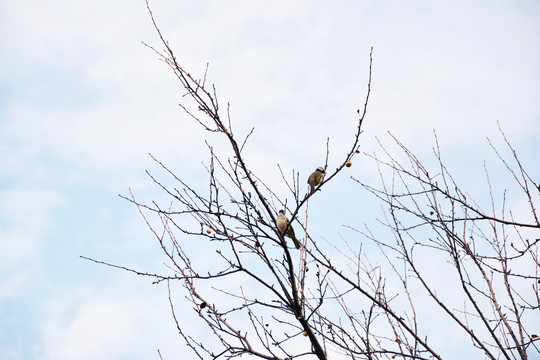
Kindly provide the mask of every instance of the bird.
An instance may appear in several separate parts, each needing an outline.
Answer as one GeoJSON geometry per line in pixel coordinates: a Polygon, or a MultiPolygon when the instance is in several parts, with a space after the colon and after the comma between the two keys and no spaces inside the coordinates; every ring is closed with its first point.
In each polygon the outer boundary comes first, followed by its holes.
{"type": "Polygon", "coordinates": [[[311,194],[315,193],[315,188],[320,184],[321,184],[323,180],[325,175],[325,171],[323,167],[319,167],[312,173],[310,175],[307,181],[311,188],[311,194]]]}
{"type": "Polygon", "coordinates": [[[277,226],[282,235],[286,236],[292,239],[296,248],[298,249],[302,246],[298,240],[295,236],[294,231],[291,225],[289,225],[289,221],[285,214],[283,210],[280,210],[278,215],[276,221],[277,226]]]}

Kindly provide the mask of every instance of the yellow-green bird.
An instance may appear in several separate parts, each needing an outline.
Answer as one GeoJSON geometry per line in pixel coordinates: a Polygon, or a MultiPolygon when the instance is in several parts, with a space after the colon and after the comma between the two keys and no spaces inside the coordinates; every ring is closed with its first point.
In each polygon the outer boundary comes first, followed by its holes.
{"type": "Polygon", "coordinates": [[[311,189],[311,194],[315,193],[315,188],[320,184],[321,184],[324,179],[325,174],[325,170],[321,167],[319,167],[312,173],[310,175],[308,179],[308,184],[310,185],[311,189]]]}
{"type": "Polygon", "coordinates": [[[278,215],[276,219],[276,223],[279,230],[282,234],[283,235],[288,237],[292,239],[296,248],[299,249],[301,246],[300,242],[299,242],[295,236],[293,228],[289,225],[289,221],[285,214],[283,210],[280,210],[278,215]]]}

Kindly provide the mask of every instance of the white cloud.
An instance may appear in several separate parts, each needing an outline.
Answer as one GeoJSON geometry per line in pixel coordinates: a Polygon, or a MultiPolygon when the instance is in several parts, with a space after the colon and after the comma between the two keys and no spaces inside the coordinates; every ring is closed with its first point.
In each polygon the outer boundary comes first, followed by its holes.
{"type": "Polygon", "coordinates": [[[80,305],[73,316],[63,321],[53,320],[45,325],[46,359],[78,359],[115,358],[119,349],[125,341],[125,337],[129,335],[129,330],[135,328],[133,313],[135,309],[133,304],[117,301],[102,301],[98,300],[85,302],[80,305]]]}
{"type": "Polygon", "coordinates": [[[166,294],[161,285],[159,291],[144,288],[139,279],[135,279],[130,275],[121,276],[117,274],[112,276],[122,282],[122,286],[109,283],[99,290],[93,290],[80,286],[58,289],[57,296],[46,302],[43,311],[44,316],[40,328],[42,335],[40,343],[36,348],[40,359],[64,359],[68,360],[101,359],[117,359],[121,358],[142,359],[157,356],[157,348],[167,353],[178,348],[179,343],[167,304],[166,294]]]}
{"type": "Polygon", "coordinates": [[[0,298],[14,298],[30,290],[30,284],[34,283],[34,274],[40,266],[40,259],[39,252],[45,239],[45,232],[54,222],[52,213],[55,208],[66,204],[65,199],[59,194],[53,191],[34,188],[29,189],[15,189],[0,191],[0,268],[4,274],[0,281],[0,298]]]}
{"type": "Polygon", "coordinates": [[[31,233],[37,233],[52,224],[52,215],[51,211],[58,206],[66,205],[66,201],[61,194],[54,191],[37,188],[32,188],[20,189],[15,188],[8,190],[0,191],[0,215],[4,224],[24,228],[31,233]]]}
{"type": "Polygon", "coordinates": [[[11,269],[26,260],[34,258],[37,254],[38,245],[34,236],[21,228],[17,228],[9,230],[2,230],[0,227],[0,237],[2,240],[0,243],[0,268],[7,269],[11,269]]]}

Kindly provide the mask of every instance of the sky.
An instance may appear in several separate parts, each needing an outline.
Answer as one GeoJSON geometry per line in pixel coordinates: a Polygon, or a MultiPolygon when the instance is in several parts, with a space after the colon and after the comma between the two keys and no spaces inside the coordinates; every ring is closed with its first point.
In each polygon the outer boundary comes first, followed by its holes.
{"type": "MultiPolygon", "coordinates": [[[[203,162],[209,160],[205,140],[221,148],[221,140],[201,130],[178,106],[184,95],[172,72],[146,44],[162,49],[143,0],[72,1],[0,0],[0,219],[0,358],[8,360],[31,359],[158,359],[157,349],[169,360],[184,348],[169,313],[166,286],[151,284],[151,280],[82,260],[81,255],[140,269],[163,269],[163,255],[134,207],[117,195],[128,195],[130,188],[139,199],[168,201],[145,174],[145,169],[166,178],[148,154],[152,154],[191,183],[205,182],[203,162]]],[[[495,172],[498,164],[485,138],[502,145],[498,122],[534,178],[539,178],[540,98],[540,4],[535,1],[271,1],[230,1],[150,0],[157,23],[183,66],[200,78],[208,65],[208,81],[215,85],[223,109],[228,102],[234,130],[241,136],[256,128],[246,148],[246,159],[255,172],[285,197],[286,192],[276,165],[305,177],[324,162],[327,137],[330,145],[330,166],[337,166],[355,133],[356,110],[363,106],[366,94],[370,50],[373,46],[372,90],[361,141],[361,152],[376,152],[378,139],[390,146],[389,131],[421,157],[428,157],[434,144],[433,131],[437,133],[442,153],[459,180],[472,192],[485,197],[483,161],[495,172]]],[[[335,237],[342,225],[356,226],[374,220],[381,205],[346,175],[338,177],[310,207],[332,212],[332,225],[317,230],[322,239],[335,237]]],[[[357,156],[348,172],[352,176],[377,183],[377,172],[365,156],[357,156]]],[[[494,188],[504,188],[506,180],[493,178],[494,188]]]]}

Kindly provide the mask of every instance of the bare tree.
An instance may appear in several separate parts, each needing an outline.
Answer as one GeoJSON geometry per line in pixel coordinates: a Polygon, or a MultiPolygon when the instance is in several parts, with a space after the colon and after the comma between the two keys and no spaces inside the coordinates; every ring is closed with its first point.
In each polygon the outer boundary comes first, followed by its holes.
{"type": "MultiPolygon", "coordinates": [[[[540,263],[539,259],[540,225],[536,208],[540,191],[540,186],[535,184],[519,160],[516,152],[500,128],[501,134],[512,156],[510,160],[505,159],[499,150],[489,142],[493,150],[514,181],[518,191],[512,196],[524,198],[528,207],[515,214],[507,208],[506,191],[499,205],[492,190],[489,174],[486,167],[486,192],[489,196],[490,209],[486,211],[466,192],[459,187],[442,160],[437,138],[434,152],[437,167],[433,170],[428,169],[408,148],[392,136],[402,153],[404,160],[398,160],[380,144],[386,158],[371,155],[379,166],[382,188],[375,188],[356,179],[360,183],[388,206],[387,224],[393,231],[395,242],[382,241],[370,234],[365,235],[378,244],[391,263],[395,274],[402,282],[404,291],[409,295],[409,282],[417,282],[443,313],[470,337],[473,345],[491,359],[527,359],[530,351],[538,357],[538,336],[530,331],[537,329],[538,313],[540,303],[539,278],[540,263]],[[428,280],[432,268],[421,268],[421,256],[435,258],[445,261],[454,283],[445,283],[439,278],[428,280]],[[452,298],[444,298],[441,294],[447,286],[452,286],[452,298]]],[[[411,299],[411,311],[415,307],[411,299]]]]}
{"type": "MultiPolygon", "coordinates": [[[[385,158],[369,155],[379,166],[382,186],[378,187],[358,182],[382,201],[387,211],[386,223],[393,237],[375,235],[368,229],[356,231],[379,248],[387,264],[374,263],[364,252],[350,247],[336,248],[339,258],[328,254],[326,249],[314,241],[307,226],[307,201],[319,191],[302,192],[304,185],[297,172],[290,180],[282,172],[281,176],[293,200],[292,205],[280,197],[248,166],[243,151],[251,132],[243,139],[236,137],[228,109],[220,107],[215,88],[207,83],[206,73],[199,79],[181,66],[147,7],[164,50],[149,46],[171,69],[186,93],[181,105],[190,119],[207,131],[223,137],[230,146],[231,156],[217,154],[208,143],[208,192],[204,193],[186,182],[157,159],[153,158],[176,183],[170,187],[149,173],[150,178],[171,198],[171,204],[141,203],[131,194],[127,199],[137,206],[166,257],[168,271],[164,274],[154,274],[125,267],[121,268],[168,284],[171,311],[179,333],[199,359],[253,358],[272,359],[319,358],[381,359],[385,358],[442,359],[444,354],[433,346],[419,320],[423,311],[412,288],[420,289],[448,320],[465,333],[483,356],[492,359],[527,359],[530,353],[538,353],[537,337],[531,330],[537,325],[526,321],[528,315],[539,310],[539,224],[535,204],[539,190],[522,166],[513,150],[515,168],[501,156],[502,163],[510,172],[528,200],[531,219],[521,221],[492,202],[492,209],[487,213],[456,184],[442,161],[437,145],[434,152],[439,165],[435,172],[430,171],[402,144],[394,138],[406,159],[398,161],[381,145],[385,158]],[[452,267],[454,283],[459,285],[449,299],[440,293],[445,284],[434,281],[417,256],[434,253],[452,267]],[[178,316],[177,300],[172,294],[182,283],[184,296],[192,305],[192,311],[207,330],[204,336],[193,336],[194,323],[178,316]],[[275,224],[279,210],[284,210],[290,222],[281,232],[275,224]],[[293,248],[293,242],[284,236],[294,227],[301,246],[299,250],[293,248]],[[156,226],[150,216],[157,216],[160,225],[156,226]],[[185,239],[197,239],[196,245],[185,239]]],[[[350,140],[350,149],[335,166],[328,163],[328,149],[324,169],[327,175],[315,188],[320,190],[337,176],[358,155],[363,123],[366,116],[371,84],[372,56],[370,52],[367,89],[363,108],[359,111],[354,135],[350,140]]]]}

